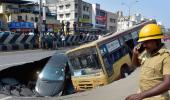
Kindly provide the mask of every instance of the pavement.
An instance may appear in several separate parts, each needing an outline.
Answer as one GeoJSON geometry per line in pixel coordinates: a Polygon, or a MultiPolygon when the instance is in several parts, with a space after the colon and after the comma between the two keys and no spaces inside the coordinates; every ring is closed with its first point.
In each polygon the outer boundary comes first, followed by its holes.
{"type": "Polygon", "coordinates": [[[137,68],[131,75],[126,78],[119,80],[105,86],[95,89],[91,90],[92,91],[87,91],[83,93],[81,93],[75,94],[63,97],[61,97],[58,99],[56,100],[125,100],[125,99],[129,94],[136,93],[138,90],[139,78],[139,74],[140,68],[137,68]]]}

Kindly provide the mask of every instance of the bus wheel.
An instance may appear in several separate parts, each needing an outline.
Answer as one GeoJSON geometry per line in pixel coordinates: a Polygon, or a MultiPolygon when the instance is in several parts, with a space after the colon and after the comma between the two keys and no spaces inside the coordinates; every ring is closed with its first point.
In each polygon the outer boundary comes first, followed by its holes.
{"type": "Polygon", "coordinates": [[[128,66],[127,65],[121,68],[121,78],[126,78],[129,74],[130,71],[128,66]]]}

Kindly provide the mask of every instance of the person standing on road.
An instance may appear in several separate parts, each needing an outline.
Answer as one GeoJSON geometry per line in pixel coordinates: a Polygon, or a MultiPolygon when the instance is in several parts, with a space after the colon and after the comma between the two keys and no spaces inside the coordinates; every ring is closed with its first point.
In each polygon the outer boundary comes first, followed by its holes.
{"type": "Polygon", "coordinates": [[[62,44],[62,46],[65,47],[65,35],[63,33],[61,36],[62,44]]]}
{"type": "Polygon", "coordinates": [[[170,50],[169,50],[165,47],[163,43],[161,43],[161,38],[163,38],[163,34],[161,30],[160,26],[159,26],[155,24],[148,24],[142,28],[139,34],[139,38],[138,42],[140,42],[144,49],[144,51],[141,50],[138,46],[134,47],[133,51],[132,64],[135,66],[140,66],[141,68],[140,80],[139,85],[139,93],[133,94],[126,97],[126,100],[170,100],[170,95],[169,97],[168,91],[170,88],[170,50]]]}

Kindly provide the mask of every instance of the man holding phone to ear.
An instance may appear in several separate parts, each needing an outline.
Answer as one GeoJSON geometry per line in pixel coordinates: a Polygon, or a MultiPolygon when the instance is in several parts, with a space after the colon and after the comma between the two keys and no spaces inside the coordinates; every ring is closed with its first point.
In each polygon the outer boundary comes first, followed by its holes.
{"type": "Polygon", "coordinates": [[[142,28],[139,34],[139,38],[138,42],[140,42],[140,45],[136,46],[133,50],[132,64],[137,67],[138,66],[142,67],[141,68],[140,76],[139,89],[139,93],[134,94],[130,95],[125,99],[128,100],[170,100],[170,97],[168,91],[170,88],[170,50],[169,50],[165,47],[163,43],[161,43],[161,38],[163,38],[163,34],[161,30],[160,26],[159,26],[155,24],[148,24],[142,28]]]}

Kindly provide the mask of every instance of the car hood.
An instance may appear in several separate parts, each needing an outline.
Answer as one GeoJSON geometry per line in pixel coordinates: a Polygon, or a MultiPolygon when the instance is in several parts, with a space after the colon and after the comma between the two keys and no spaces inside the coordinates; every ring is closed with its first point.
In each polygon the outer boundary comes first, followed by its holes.
{"type": "Polygon", "coordinates": [[[64,86],[64,81],[52,81],[44,80],[46,81],[42,80],[38,80],[38,82],[36,84],[36,91],[40,94],[38,95],[45,96],[54,96],[60,93],[62,90],[64,86]]]}

